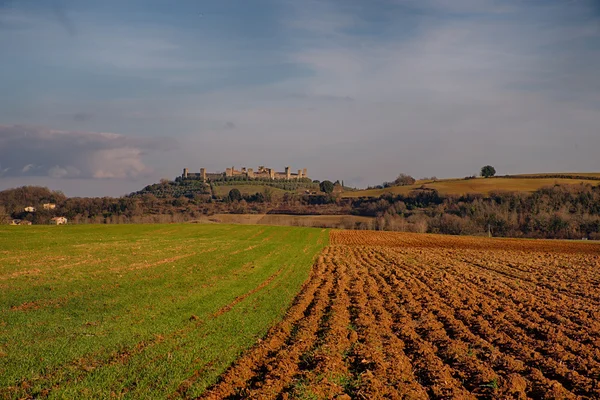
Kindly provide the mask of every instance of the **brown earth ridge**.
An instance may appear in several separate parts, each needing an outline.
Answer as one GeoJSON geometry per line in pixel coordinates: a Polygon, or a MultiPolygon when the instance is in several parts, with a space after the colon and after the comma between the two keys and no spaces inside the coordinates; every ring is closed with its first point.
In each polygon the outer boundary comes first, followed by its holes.
{"type": "Polygon", "coordinates": [[[272,328],[264,339],[242,356],[202,398],[207,399],[286,399],[290,398],[387,399],[600,399],[600,248],[599,244],[556,241],[531,241],[352,231],[332,231],[330,245],[317,260],[310,276],[283,321],[272,328]]]}

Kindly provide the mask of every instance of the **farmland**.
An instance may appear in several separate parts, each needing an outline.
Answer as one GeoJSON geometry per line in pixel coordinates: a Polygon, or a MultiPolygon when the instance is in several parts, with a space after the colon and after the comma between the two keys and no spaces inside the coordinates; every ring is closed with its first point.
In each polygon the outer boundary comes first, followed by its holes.
{"type": "Polygon", "coordinates": [[[578,242],[491,239],[382,232],[333,231],[328,246],[316,262],[310,277],[281,323],[271,329],[265,339],[245,354],[203,397],[207,399],[236,398],[299,398],[306,399],[329,398],[405,398],[516,399],[539,398],[553,399],[600,398],[600,354],[600,244],[578,242]]]}
{"type": "Polygon", "coordinates": [[[445,179],[434,181],[429,180],[423,181],[417,181],[414,185],[400,186],[394,186],[382,189],[371,189],[345,192],[342,196],[351,198],[362,197],[377,197],[386,193],[399,194],[407,194],[414,190],[425,188],[426,189],[435,189],[441,194],[451,195],[480,194],[486,195],[492,192],[532,192],[547,186],[562,185],[571,185],[588,184],[596,186],[600,185],[600,174],[596,173],[578,173],[569,178],[569,173],[559,178],[553,177],[548,177],[552,174],[544,174],[503,177],[463,179],[445,179]]]}
{"type": "Polygon", "coordinates": [[[201,393],[245,349],[262,337],[273,323],[282,317],[307,277],[316,256],[329,241],[328,232],[320,229],[256,226],[208,225],[107,225],[52,227],[0,227],[0,398],[106,398],[111,397],[144,398],[193,397],[201,393]]]}

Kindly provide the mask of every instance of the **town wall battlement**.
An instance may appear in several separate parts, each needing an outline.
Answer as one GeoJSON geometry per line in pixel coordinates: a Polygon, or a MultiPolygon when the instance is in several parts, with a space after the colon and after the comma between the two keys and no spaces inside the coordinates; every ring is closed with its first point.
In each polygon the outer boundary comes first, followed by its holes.
{"type": "Polygon", "coordinates": [[[296,173],[291,173],[291,169],[288,165],[283,172],[279,172],[261,165],[256,169],[243,167],[239,171],[233,166],[230,168],[226,168],[226,171],[217,173],[207,172],[205,168],[201,168],[199,173],[190,173],[188,168],[184,168],[181,178],[184,179],[196,179],[204,181],[204,182],[218,180],[229,177],[245,177],[249,179],[258,179],[263,178],[274,180],[299,180],[308,177],[306,168],[302,169],[298,169],[296,173]]]}

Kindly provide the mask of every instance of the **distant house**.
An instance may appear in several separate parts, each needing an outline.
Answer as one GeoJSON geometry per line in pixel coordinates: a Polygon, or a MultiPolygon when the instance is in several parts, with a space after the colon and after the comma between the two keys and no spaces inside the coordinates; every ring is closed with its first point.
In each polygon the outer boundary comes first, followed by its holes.
{"type": "Polygon", "coordinates": [[[65,217],[54,217],[53,219],[52,217],[50,224],[54,225],[58,225],[67,224],[67,218],[65,217]]]}
{"type": "Polygon", "coordinates": [[[25,207],[24,210],[25,212],[29,212],[31,213],[36,212],[36,208],[32,206],[27,206],[29,207],[25,207]]]}
{"type": "Polygon", "coordinates": [[[56,204],[52,203],[44,203],[43,205],[43,209],[46,210],[52,210],[56,208],[56,204]]]}

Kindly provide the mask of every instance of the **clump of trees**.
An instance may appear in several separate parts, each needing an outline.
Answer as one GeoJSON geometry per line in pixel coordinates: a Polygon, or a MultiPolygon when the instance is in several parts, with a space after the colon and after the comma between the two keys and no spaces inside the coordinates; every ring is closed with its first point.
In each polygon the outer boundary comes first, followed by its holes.
{"type": "Polygon", "coordinates": [[[383,184],[375,186],[376,187],[370,187],[367,189],[380,189],[387,188],[395,186],[405,186],[412,185],[416,183],[416,179],[409,175],[408,174],[400,173],[394,181],[390,182],[383,182],[383,184]]]}
{"type": "Polygon", "coordinates": [[[485,165],[487,166],[482,167],[480,172],[482,177],[487,178],[495,176],[496,172],[495,168],[494,167],[490,165],[485,165]]]}
{"type": "Polygon", "coordinates": [[[600,186],[583,185],[556,185],[552,187],[543,188],[532,193],[493,193],[488,196],[473,194],[461,196],[451,195],[441,195],[435,190],[416,190],[407,195],[397,195],[387,194],[375,199],[356,199],[351,206],[355,214],[375,217],[374,229],[378,229],[466,235],[486,235],[489,227],[493,236],[568,239],[600,239],[600,186]]]}
{"type": "Polygon", "coordinates": [[[406,186],[415,184],[416,180],[411,176],[403,173],[400,173],[396,179],[394,180],[394,184],[397,186],[406,186]]]}

